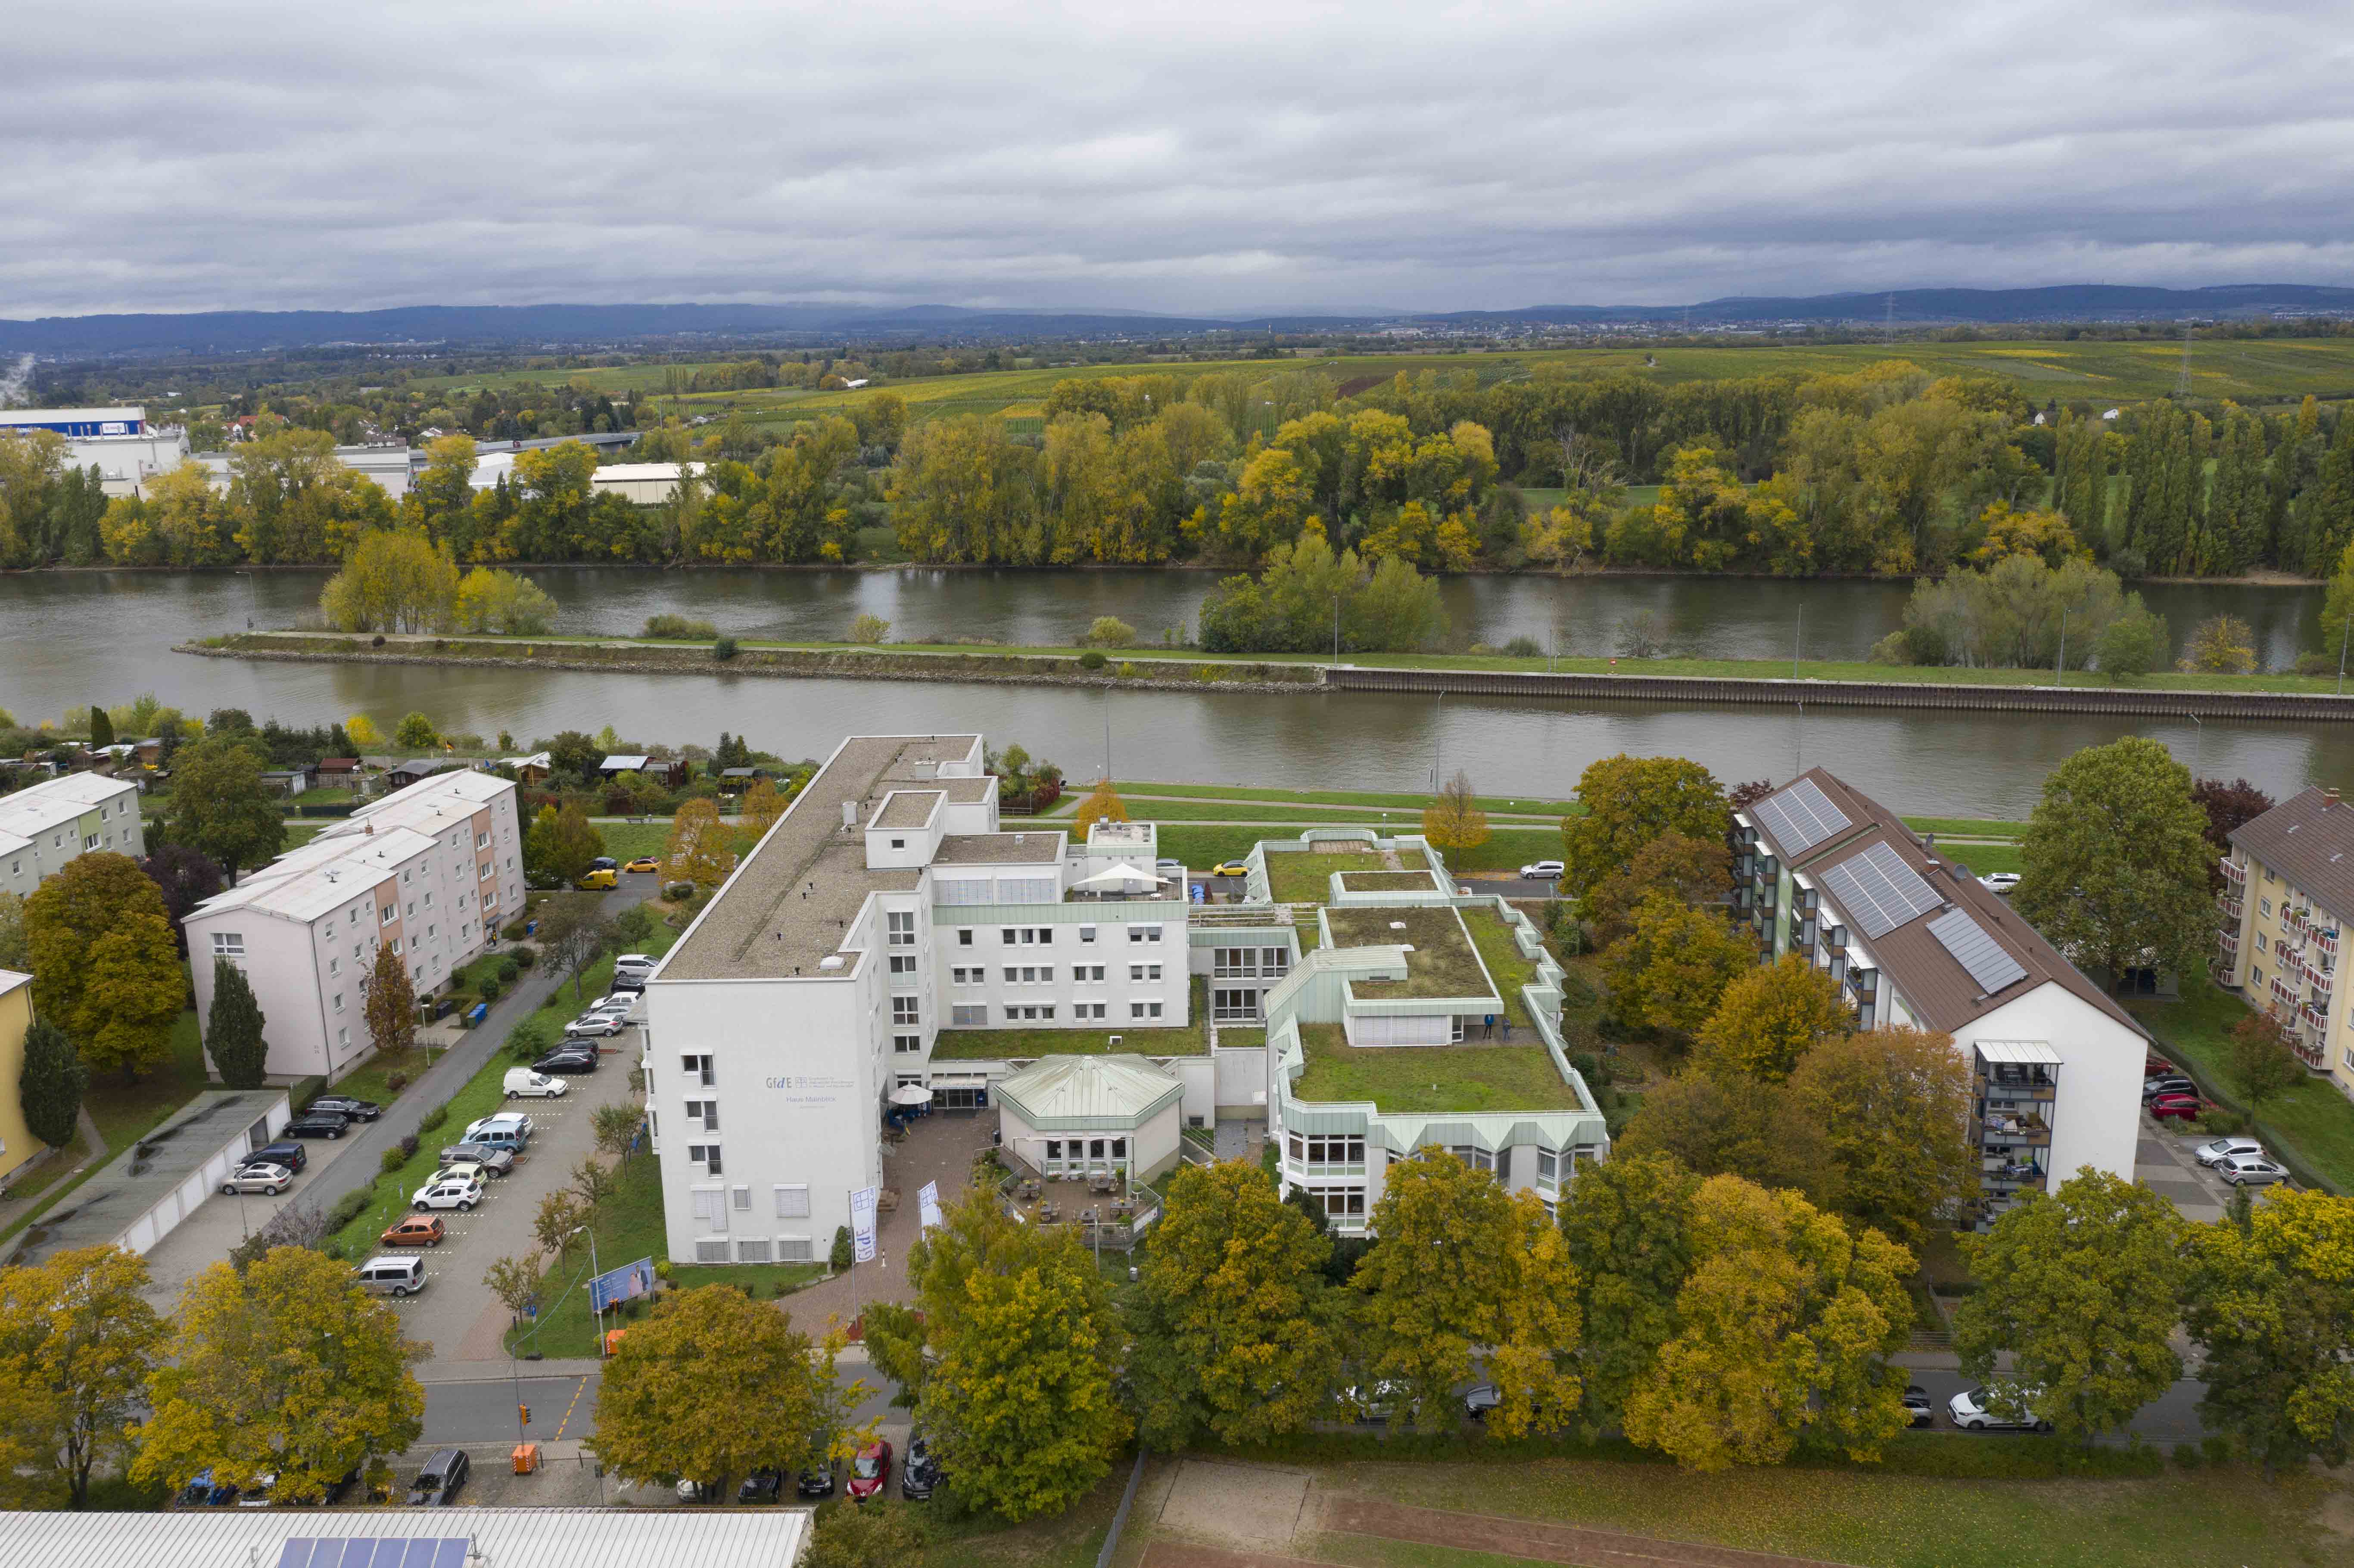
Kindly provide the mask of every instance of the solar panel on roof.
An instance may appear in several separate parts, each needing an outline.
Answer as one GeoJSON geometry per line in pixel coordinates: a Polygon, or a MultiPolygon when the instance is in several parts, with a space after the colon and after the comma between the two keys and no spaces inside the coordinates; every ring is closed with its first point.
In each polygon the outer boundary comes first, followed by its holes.
{"type": "Polygon", "coordinates": [[[465,1537],[297,1537],[285,1541],[276,1568],[463,1568],[470,1541],[465,1537]]]}
{"type": "Polygon", "coordinates": [[[1811,779],[1801,779],[1787,789],[1757,801],[1753,810],[1787,855],[1797,856],[1850,825],[1849,820],[1811,779]]]}
{"type": "Polygon", "coordinates": [[[1839,903],[1870,938],[1878,938],[1938,906],[1945,901],[1887,842],[1878,842],[1858,854],[1820,872],[1822,879],[1839,903]]]}
{"type": "Polygon", "coordinates": [[[1992,995],[2026,976],[2027,970],[1986,931],[1967,911],[1957,907],[1928,924],[1929,931],[1964,968],[1986,995],[1992,995]]]}

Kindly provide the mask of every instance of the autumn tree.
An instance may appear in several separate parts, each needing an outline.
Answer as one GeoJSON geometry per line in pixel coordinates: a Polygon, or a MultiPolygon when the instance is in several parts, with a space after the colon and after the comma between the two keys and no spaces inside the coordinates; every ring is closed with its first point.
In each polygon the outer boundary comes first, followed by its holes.
{"type": "Polygon", "coordinates": [[[557,611],[554,599],[532,581],[506,569],[475,567],[460,581],[452,602],[451,623],[454,630],[472,632],[493,632],[507,635],[537,635],[546,633],[557,611]]]}
{"type": "Polygon", "coordinates": [[[1654,891],[1635,910],[1628,933],[1602,955],[1613,1013],[1627,1024],[1688,1036],[1700,1029],[1716,1010],[1731,983],[1755,966],[1755,949],[1715,910],[1687,907],[1667,893],[1654,891]]]}
{"type": "Polygon", "coordinates": [[[785,810],[788,802],[772,779],[758,779],[744,795],[739,809],[739,832],[747,842],[745,847],[747,852],[765,835],[785,810]]]}
{"type": "Polygon", "coordinates": [[[1868,1462],[1910,1424],[1901,1401],[1906,1374],[1888,1361],[1908,1340],[1914,1316],[1903,1282],[1915,1266],[1908,1251],[1867,1227],[1853,1234],[1838,1217],[1819,1212],[1796,1192],[1769,1191],[1735,1177],[1718,1176],[1702,1182],[1693,1201],[1690,1233],[1692,1265],[1676,1297],[1675,1330],[1628,1400],[1624,1430],[1630,1440],[1699,1470],[1782,1462],[1801,1445],[1868,1462]]]}
{"type": "Polygon", "coordinates": [[[863,1381],[836,1385],[836,1360],[848,1339],[835,1327],[817,1340],[794,1327],[789,1314],[731,1286],[712,1285],[663,1296],[650,1319],[632,1326],[605,1366],[591,1445],[603,1466],[634,1478],[669,1483],[689,1478],[721,1495],[730,1479],[769,1467],[789,1474],[853,1454],[872,1434],[872,1423],[852,1430],[844,1423],[868,1391],[863,1381]]]}
{"type": "Polygon", "coordinates": [[[1100,1482],[1132,1426],[1114,1388],[1115,1369],[1124,1361],[1125,1339],[1105,1283],[1072,1226],[1044,1231],[1015,1224],[988,1189],[976,1186],[944,1206],[942,1225],[928,1229],[911,1249],[907,1270],[917,1297],[929,1365],[923,1381],[923,1419],[960,1500],[1010,1520],[1058,1512],[1100,1482]]]}
{"type": "Polygon", "coordinates": [[[2210,891],[2221,893],[2226,885],[2220,862],[2232,852],[2229,834],[2274,807],[2274,798],[2242,777],[2228,783],[2217,779],[2195,779],[2190,793],[2205,816],[2205,836],[2213,857],[2209,868],[2210,891]]]}
{"type": "Polygon", "coordinates": [[[382,748],[386,738],[372,720],[366,714],[354,714],[345,720],[344,729],[354,747],[363,753],[382,748]]]}
{"type": "Polygon", "coordinates": [[[92,1072],[120,1066],[128,1080],[166,1059],[172,1027],[186,1001],[186,984],[156,886],[128,856],[102,851],[80,854],[39,885],[25,904],[26,935],[37,1011],[65,1032],[92,1072]]]}
{"type": "Polygon", "coordinates": [[[2200,622],[2189,635],[2178,667],[2185,673],[2202,673],[2243,674],[2253,673],[2257,665],[2254,634],[2246,621],[2230,615],[2216,615],[2200,622]]]}
{"type": "Polygon", "coordinates": [[[429,716],[420,711],[410,711],[398,722],[393,737],[394,745],[402,751],[413,755],[428,752],[440,744],[440,736],[429,716]]]}
{"type": "Polygon", "coordinates": [[[65,1033],[45,1019],[37,1018],[26,1031],[18,1086],[19,1102],[28,1129],[48,1146],[60,1149],[70,1142],[75,1134],[89,1074],[65,1033]]]}
{"type": "Polygon", "coordinates": [[[1800,1192],[1819,1207],[1837,1208],[1840,1197],[1837,1173],[1826,1157],[1823,1128],[1790,1114],[1788,1087],[1695,1064],[1648,1090],[1614,1151],[1666,1157],[1701,1176],[1735,1175],[1761,1185],[1800,1192]]]}
{"type": "Polygon", "coordinates": [[[1133,1313],[1136,1340],[1130,1362],[1143,1441],[1162,1452],[1181,1451],[1205,1432],[1230,1446],[1255,1443],[1299,1432],[1321,1413],[1341,1354],[1336,1308],[1321,1273],[1331,1244],[1296,1210],[1283,1203],[1258,1167],[1237,1160],[1181,1168],[1168,1185],[1133,1313]]]}
{"type": "Polygon", "coordinates": [[[571,976],[577,1001],[581,999],[584,972],[615,945],[615,923],[602,916],[599,901],[595,896],[566,895],[549,899],[540,909],[537,934],[543,953],[553,971],[571,976]]]}
{"type": "Polygon", "coordinates": [[[663,875],[667,880],[690,882],[701,889],[716,888],[725,881],[730,869],[729,834],[722,828],[715,802],[707,799],[692,799],[682,803],[674,818],[663,857],[663,875]]]}
{"type": "Polygon", "coordinates": [[[903,1508],[835,1508],[815,1518],[813,1536],[800,1568],[896,1568],[922,1559],[925,1538],[916,1523],[913,1512],[903,1508]]]}
{"type": "Polygon", "coordinates": [[[493,1261],[483,1276],[482,1284],[509,1309],[512,1321],[519,1323],[525,1308],[536,1299],[539,1287],[539,1274],[527,1258],[504,1257],[493,1261]]]}
{"type": "Polygon", "coordinates": [[[178,951],[185,959],[186,956],[186,937],[182,924],[201,902],[217,895],[222,886],[220,865],[209,856],[168,840],[153,844],[143,868],[158,887],[178,951]]]}
{"type": "Polygon", "coordinates": [[[1734,979],[1696,1037],[1697,1057],[1712,1068],[1737,1072],[1768,1082],[1782,1082],[1816,1044],[1846,1031],[1850,1020],[1836,980],[1801,954],[1788,953],[1770,967],[1754,968],[1734,979]]]}
{"type": "Polygon", "coordinates": [[[1580,916],[1595,928],[1596,941],[1606,946],[1624,936],[1631,927],[1634,912],[1650,894],[1662,891],[1685,905],[1711,904],[1723,896],[1731,884],[1731,853],[1722,839],[1699,839],[1670,830],[1638,848],[1625,864],[1608,873],[1585,893],[1577,906],[1580,916]]]}
{"type": "Polygon", "coordinates": [[[1701,1179],[1674,1160],[1661,1155],[1623,1152],[1578,1169],[1561,1210],[1561,1226],[1576,1278],[1583,1333],[1577,1361],[1584,1393],[1583,1426],[1590,1436],[1621,1425],[1628,1398],[1650,1377],[1659,1349],[1675,1331],[1675,1302],[1691,1266],[1691,1226],[1701,1179]]]}
{"type": "Polygon", "coordinates": [[[277,1475],[271,1495],[281,1501],[319,1500],[345,1475],[364,1468],[371,1488],[389,1480],[386,1458],[415,1446],[422,1435],[423,1391],[408,1366],[430,1349],[405,1339],[398,1314],[355,1284],[349,1265],[310,1248],[281,1245],[251,1265],[242,1276],[227,1263],[215,1264],[188,1282],[178,1299],[173,1336],[146,1383],[150,1417],[139,1429],[140,1451],[130,1470],[134,1479],[179,1489],[201,1470],[246,1487],[265,1472],[277,1475]]]}
{"type": "Polygon", "coordinates": [[[2229,1033],[2231,1073],[2249,1103],[2251,1113],[2260,1115],[2265,1103],[2294,1089],[2307,1077],[2306,1066],[2296,1054],[2282,1023],[2267,1013],[2250,1012],[2232,1026],[2229,1033]]]}
{"type": "Polygon", "coordinates": [[[1979,1286],[1954,1314],[1955,1343],[1966,1376],[1981,1382],[1993,1374],[1998,1355],[2009,1353],[2011,1381],[2032,1393],[2027,1407],[2060,1433],[2087,1443],[2118,1427],[2180,1377],[2183,1366],[2169,1340],[2179,1318],[2186,1274],[2183,1224],[2169,1200],[2148,1188],[2086,1165],[2049,1196],[2031,1188],[1981,1235],[1963,1236],[1961,1246],[1979,1286]]]}
{"type": "Polygon", "coordinates": [[[1131,820],[1125,804],[1108,778],[1097,781],[1090,793],[1081,803],[1076,812],[1071,835],[1073,843],[1084,843],[1093,825],[1098,821],[1126,822],[1131,820]]]}
{"type": "Polygon", "coordinates": [[[447,628],[454,615],[460,581],[458,567],[447,546],[438,547],[421,535],[403,530],[382,530],[364,534],[321,594],[320,609],[329,625],[346,631],[425,632],[447,628]]]}
{"type": "Polygon", "coordinates": [[[265,865],[283,848],[283,807],[263,784],[260,777],[266,759],[258,741],[226,736],[206,739],[180,750],[174,758],[172,804],[167,832],[171,841],[196,850],[219,863],[233,885],[238,872],[265,865]]]}
{"type": "Polygon", "coordinates": [[[401,955],[387,941],[378,944],[364,999],[363,1014],[372,1043],[378,1053],[404,1052],[413,1046],[417,1031],[417,1000],[409,971],[401,955]]]}
{"type": "Polygon", "coordinates": [[[1579,1337],[1577,1283],[1565,1242],[1532,1192],[1508,1194],[1490,1171],[1477,1170],[1434,1145],[1389,1168],[1371,1226],[1382,1239],[1361,1264],[1352,1282],[1364,1295],[1357,1345],[1365,1377],[1402,1384],[1401,1411],[1420,1432],[1453,1430],[1458,1407],[1452,1390],[1473,1374],[1475,1351],[1481,1351],[1502,1403],[1489,1415],[1490,1430],[1505,1438],[1560,1430],[1567,1425],[1580,1399],[1575,1359],[1579,1337]]]}
{"type": "Polygon", "coordinates": [[[14,893],[0,892],[0,968],[24,973],[30,972],[29,947],[25,927],[23,897],[14,893]]]}
{"type": "Polygon", "coordinates": [[[2154,739],[2128,736],[2109,745],[2079,750],[2051,773],[2024,837],[2022,880],[2012,896],[2013,906],[2061,950],[2113,982],[2128,969],[2154,966],[2189,974],[2211,948],[2218,915],[2208,887],[2213,853],[2205,837],[2207,815],[2191,797],[2190,773],[2154,739]]]}
{"type": "Polygon", "coordinates": [[[535,1213],[533,1234],[542,1251],[556,1254],[560,1260],[568,1258],[569,1245],[575,1234],[589,1218],[588,1206],[575,1191],[567,1188],[551,1192],[543,1197],[535,1213]]]}
{"type": "MultiPolygon", "coordinates": [[[[543,808],[531,832],[538,841],[538,865],[544,879],[550,879],[564,886],[573,886],[604,852],[603,841],[578,801],[567,801],[550,818],[548,809],[543,808]]],[[[530,841],[526,842],[527,856],[534,846],[530,841]]]]}
{"type": "Polygon", "coordinates": [[[1443,851],[1469,850],[1486,842],[1490,835],[1487,815],[1481,809],[1468,773],[1458,770],[1444,786],[1431,805],[1422,814],[1424,835],[1430,844],[1443,851]]]}
{"type": "Polygon", "coordinates": [[[1839,1210],[1909,1245],[1919,1241],[1939,1217],[1962,1214],[1978,1194],[1979,1155],[1965,1136],[1974,1094],[1969,1067],[1947,1034],[1897,1028],[1882,1028],[1825,1039],[1800,1058],[1787,1085],[1787,1114],[1815,1129],[1839,1210]]]}
{"type": "Polygon", "coordinates": [[[265,1075],[268,1048],[263,1033],[267,1020],[241,968],[227,958],[217,958],[214,962],[213,994],[204,1036],[204,1046],[225,1086],[240,1089],[260,1087],[265,1075]]]}
{"type": "Polygon", "coordinates": [[[614,1168],[585,1156],[572,1171],[572,1190],[578,1193],[584,1204],[591,1210],[611,1198],[618,1190],[618,1179],[614,1168]]]}
{"type": "Polygon", "coordinates": [[[2210,1430],[2231,1434],[2271,1473],[2315,1459],[2342,1467],[2354,1453],[2354,1198],[2274,1187],[2244,1222],[2190,1227],[2190,1258],[2185,1325],[2202,1351],[2200,1419],[2210,1430]]]}
{"type": "Polygon", "coordinates": [[[609,1104],[598,1107],[591,1115],[592,1134],[599,1151],[619,1159],[625,1159],[634,1143],[643,1122],[643,1113],[635,1106],[625,1104],[609,1104]]]}
{"type": "Polygon", "coordinates": [[[167,1330],[143,1298],[149,1272],[143,1258],[109,1245],[58,1252],[42,1262],[0,1269],[0,1453],[12,1481],[36,1477],[42,1493],[60,1486],[72,1509],[87,1507],[90,1478],[101,1466],[111,1469],[130,1453],[128,1432],[143,1406],[145,1383],[167,1330]]]}
{"type": "Polygon", "coordinates": [[[1723,790],[1712,775],[1700,764],[1680,758],[1638,758],[1622,754],[1590,764],[1582,775],[1575,794],[1584,812],[1565,818],[1562,826],[1565,854],[1564,893],[1581,895],[1631,861],[1638,851],[1669,832],[1704,841],[1723,842],[1732,825],[1723,790]]]}

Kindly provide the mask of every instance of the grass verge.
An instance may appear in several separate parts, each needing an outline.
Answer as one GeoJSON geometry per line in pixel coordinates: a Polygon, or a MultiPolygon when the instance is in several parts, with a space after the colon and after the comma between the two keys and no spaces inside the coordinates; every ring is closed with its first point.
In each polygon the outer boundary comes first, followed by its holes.
{"type": "Polygon", "coordinates": [[[604,842],[606,854],[624,862],[643,855],[660,856],[665,851],[673,824],[669,817],[641,822],[609,821],[595,824],[604,842]]]}
{"type": "Polygon", "coordinates": [[[331,1092],[388,1105],[418,1080],[429,1065],[426,1052],[419,1047],[403,1051],[377,1054],[332,1086],[331,1092]],[[388,1081],[394,1074],[403,1075],[405,1081],[400,1090],[393,1090],[388,1081]]]}

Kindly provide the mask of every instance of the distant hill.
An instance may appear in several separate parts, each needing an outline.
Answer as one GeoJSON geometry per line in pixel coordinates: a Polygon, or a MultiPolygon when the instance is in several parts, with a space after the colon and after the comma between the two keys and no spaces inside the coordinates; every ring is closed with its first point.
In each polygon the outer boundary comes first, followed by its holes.
{"type": "Polygon", "coordinates": [[[1793,322],[1877,322],[1889,316],[1906,324],[2201,318],[2300,312],[2354,313],[2354,289],[2290,284],[2240,284],[2192,290],[2072,284],[2024,290],[1921,289],[1796,297],[1733,296],[1685,305],[1546,305],[1499,312],[1280,313],[1230,317],[1163,315],[1132,311],[981,310],[929,303],[896,309],[809,303],[770,305],[542,304],[521,306],[418,306],[364,312],[224,312],[97,315],[0,321],[0,352],[92,355],[253,352],[349,344],[527,347],[639,344],[657,340],[720,342],[833,334],[863,341],[955,337],[1034,339],[1179,336],[1219,331],[1306,333],[1416,322],[1458,326],[1689,321],[1693,327],[1793,322]]]}

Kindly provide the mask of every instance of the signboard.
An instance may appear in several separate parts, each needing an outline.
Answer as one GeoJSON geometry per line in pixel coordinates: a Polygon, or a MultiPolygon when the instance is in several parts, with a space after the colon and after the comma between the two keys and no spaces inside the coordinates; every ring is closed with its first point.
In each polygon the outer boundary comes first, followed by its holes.
{"type": "Polygon", "coordinates": [[[589,1283],[591,1310],[601,1312],[624,1301],[651,1294],[654,1285],[653,1259],[650,1256],[595,1277],[589,1283]]]}
{"type": "Polygon", "coordinates": [[[850,1196],[855,1262],[862,1263],[874,1261],[877,1255],[876,1220],[879,1188],[870,1187],[853,1191],[850,1196]]]}
{"type": "Polygon", "coordinates": [[[943,1223],[940,1210],[937,1181],[929,1181],[919,1190],[918,1198],[921,1228],[926,1231],[938,1226],[943,1223]]]}

